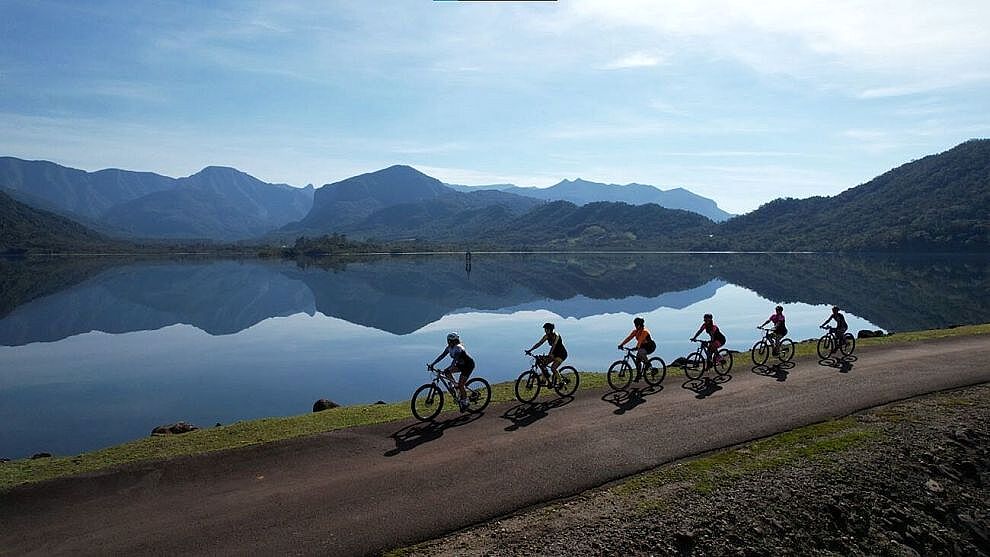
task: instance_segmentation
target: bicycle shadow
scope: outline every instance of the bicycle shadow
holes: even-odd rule
[[[732,379],[732,374],[726,374],[724,375],[715,375],[713,378],[706,375],[698,379],[688,379],[682,384],[682,388],[695,392],[695,398],[702,399],[706,398],[714,394],[718,391],[723,390],[721,384],[726,383]]]
[[[646,397],[657,393],[663,390],[663,384],[655,386],[647,386],[643,388],[638,387],[632,387],[627,390],[610,391],[601,397],[601,400],[617,406],[613,413],[617,415],[621,415],[637,407],[646,401]]]
[[[395,456],[403,452],[411,450],[423,444],[433,441],[442,437],[445,430],[455,427],[466,425],[480,418],[483,413],[463,413],[450,419],[442,421],[435,421],[419,422],[406,426],[389,436],[395,441],[395,447],[385,452],[383,456],[390,457]]]
[[[548,415],[548,411],[565,406],[574,400],[574,396],[566,396],[547,401],[532,403],[520,403],[510,408],[499,417],[513,422],[504,428],[505,431],[515,431],[521,428],[526,427],[544,418]]]
[[[755,374],[776,379],[779,382],[783,382],[787,380],[789,374],[789,370],[795,367],[794,362],[789,361],[787,362],[781,362],[768,366],[764,364],[753,366],[752,371]]]
[[[819,365],[826,367],[831,367],[836,369],[841,373],[849,373],[853,367],[853,362],[857,361],[858,357],[854,355],[845,356],[840,354],[837,356],[831,356],[819,360]]]

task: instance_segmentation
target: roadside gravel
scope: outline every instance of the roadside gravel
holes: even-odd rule
[[[404,555],[897,555],[990,555],[990,386],[982,385],[887,405],[840,420],[816,425],[668,466],[568,500],[507,517],[397,552]]]

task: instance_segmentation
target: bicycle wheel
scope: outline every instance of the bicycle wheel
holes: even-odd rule
[[[466,411],[472,413],[478,413],[483,411],[489,405],[491,398],[491,388],[489,383],[484,378],[476,377],[468,381],[465,385],[467,396],[468,406]]]
[[[765,340],[760,340],[754,344],[751,350],[751,357],[754,364],[758,366],[764,365],[768,359],[770,354],[770,350],[768,344]]]
[[[666,365],[662,358],[654,357],[649,359],[649,368],[642,373],[647,384],[651,386],[660,386],[666,375]]]
[[[717,358],[716,356],[717,363],[714,364],[715,373],[721,376],[727,375],[731,371],[733,364],[733,354],[726,349],[722,349],[717,352]]]
[[[828,359],[831,355],[833,351],[832,344],[832,338],[830,334],[826,334],[819,339],[817,345],[817,353],[821,360]]]
[[[793,341],[787,338],[781,340],[777,356],[781,362],[789,362],[794,357],[795,351],[795,347]]]
[[[441,390],[435,384],[428,383],[421,386],[415,391],[411,401],[411,407],[413,415],[418,419],[422,421],[429,421],[436,417],[441,411],[443,404],[443,395]]]
[[[617,391],[627,389],[633,378],[633,372],[631,366],[624,360],[620,360],[613,363],[610,367],[607,373],[607,382],[612,389]]]
[[[703,375],[706,366],[705,361],[699,350],[685,357],[682,366],[685,376],[691,379],[698,379]]]
[[[555,389],[558,395],[562,397],[572,396],[578,388],[580,381],[580,376],[576,369],[570,366],[563,366],[557,370],[558,377]]]
[[[854,336],[850,333],[845,333],[843,337],[844,343],[840,345],[840,349],[841,353],[845,356],[849,356],[854,352],[855,348],[856,340]]]
[[[540,374],[532,370],[526,370],[520,374],[515,383],[514,389],[516,398],[523,403],[530,403],[538,397],[541,389],[540,378]]]

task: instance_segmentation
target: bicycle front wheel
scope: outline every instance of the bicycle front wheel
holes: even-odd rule
[[[616,391],[627,389],[632,380],[632,376],[633,372],[631,366],[624,360],[620,360],[613,363],[610,367],[607,373],[607,382],[612,389]]]
[[[538,397],[541,389],[541,385],[539,380],[540,374],[532,370],[525,370],[516,380],[514,389],[516,397],[521,403],[530,403]]]
[[[415,391],[411,401],[411,407],[413,415],[421,421],[429,421],[436,417],[441,411],[443,404],[443,395],[441,390],[435,384],[428,383],[421,386]]]
[[[788,338],[785,338],[781,340],[778,350],[778,357],[781,362],[789,362],[794,357],[795,351],[795,346],[792,340]]]
[[[715,359],[714,368],[717,375],[722,376],[729,374],[733,365],[733,354],[726,349],[722,349],[718,351]]]
[[[649,368],[643,371],[644,379],[648,385],[655,387],[660,385],[666,376],[666,365],[662,358],[657,357],[649,358]]]
[[[699,350],[690,354],[684,358],[682,366],[683,371],[686,377],[690,379],[699,379],[703,374],[705,370],[705,361]]]
[[[576,369],[571,366],[563,366],[557,370],[558,377],[555,389],[558,395],[562,397],[572,396],[578,388],[580,381],[580,376]]]
[[[852,354],[855,350],[856,340],[854,336],[850,333],[845,333],[843,337],[843,343],[840,347],[840,351],[844,356],[848,356]]]
[[[831,334],[826,334],[819,339],[817,345],[817,353],[820,359],[828,359],[831,355],[833,351],[833,344]]]
[[[754,365],[761,366],[767,362],[770,354],[770,350],[767,341],[761,340],[754,344],[751,350],[751,357]]]
[[[489,383],[484,378],[476,377],[468,381],[465,385],[468,405],[466,411],[472,413],[480,413],[489,405],[491,398],[491,388]]]

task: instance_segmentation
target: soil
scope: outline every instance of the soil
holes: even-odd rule
[[[767,453],[758,442],[686,462],[675,463],[629,480],[585,493],[577,497],[490,522],[401,551],[411,555],[877,555],[990,555],[990,386],[982,385],[887,405],[853,416],[844,432],[810,441],[803,437]]]

